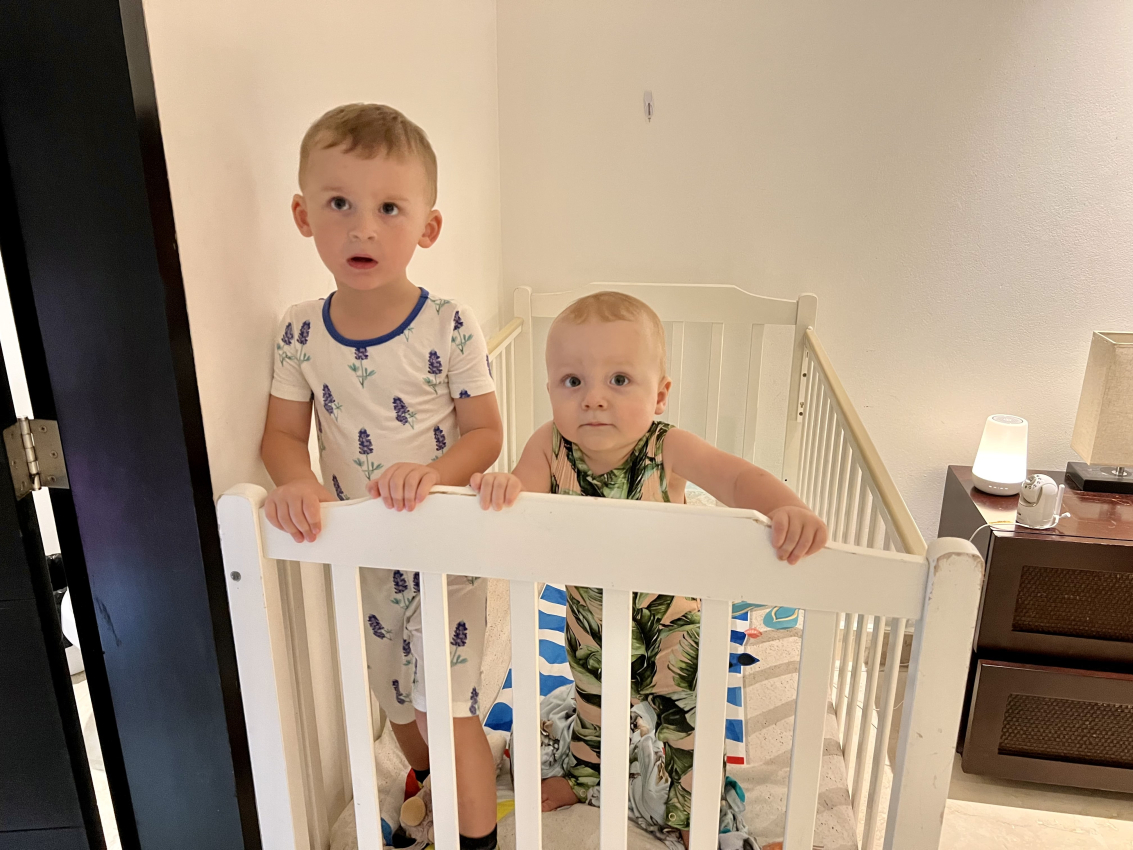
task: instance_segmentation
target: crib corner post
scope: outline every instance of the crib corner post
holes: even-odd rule
[[[229,606],[262,846],[306,850],[309,846],[303,781],[295,743],[293,712],[285,712],[281,695],[290,672],[287,642],[283,627],[279,583],[274,564],[263,556],[260,511],[267,495],[263,487],[242,485],[226,492],[218,502],[217,511]]]
[[[954,538],[942,538],[934,541],[927,551],[928,570],[923,615],[917,624],[911,655],[884,849],[889,850],[936,850],[939,843],[950,779],[983,577],[983,561],[972,543]]]
[[[803,410],[802,406],[809,375],[804,379],[803,372],[806,362],[805,339],[806,331],[815,325],[817,313],[817,296],[807,293],[799,296],[794,331],[783,461],[782,479],[799,494],[799,467],[802,457],[801,447],[802,427],[805,417],[811,412]]]
[[[529,287],[518,287],[514,292],[514,315],[522,320],[522,327],[514,342],[515,349],[514,400],[516,429],[515,442],[517,456],[522,453],[523,449],[534,430],[533,390],[534,370],[533,333],[531,300],[532,292]]]

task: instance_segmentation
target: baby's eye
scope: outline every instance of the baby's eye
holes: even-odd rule
[[[629,377],[623,374],[617,374],[610,379],[613,386],[620,387],[626,387],[630,382]]]
[[[341,196],[335,196],[329,200],[329,206],[336,211],[347,211],[350,207],[350,202],[345,198]]]
[[[576,376],[568,376],[563,381],[564,386],[568,388],[576,388],[580,386],[582,382],[580,378]]]
[[[398,206],[394,203],[390,202],[382,203],[381,210],[383,215],[392,216],[397,215],[400,211]]]

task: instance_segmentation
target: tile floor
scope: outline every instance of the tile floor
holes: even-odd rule
[[[956,757],[940,847],[949,850],[1131,850],[1133,846],[1133,796],[1006,781],[965,775]],[[74,686],[100,809],[103,815],[108,850],[121,850],[114,822],[105,775],[100,768],[102,764],[85,676],[75,676]]]

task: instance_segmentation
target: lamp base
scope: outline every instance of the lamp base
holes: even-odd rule
[[[999,496],[1009,496],[1018,495],[1022,488],[1023,481],[1013,482],[1001,482],[989,480],[978,475],[973,472],[972,477],[975,488],[990,495]]]
[[[1117,468],[1110,466],[1093,466],[1080,462],[1069,462],[1067,466],[1066,479],[1074,487],[1082,491],[1133,494],[1133,466],[1123,467],[1125,475],[1117,475]]]

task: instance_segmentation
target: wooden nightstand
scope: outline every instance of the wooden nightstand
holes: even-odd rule
[[[986,572],[960,740],[964,772],[1078,787],[1133,792],[1133,495],[1094,493],[1067,488],[1062,512],[1071,514],[1050,530],[1029,530],[1002,522],[1014,520],[1018,497],[994,497],[973,489],[970,467],[951,466],[948,470],[938,535],[971,538],[986,560]],[[1064,472],[1045,472],[1057,481],[1064,480]]]

